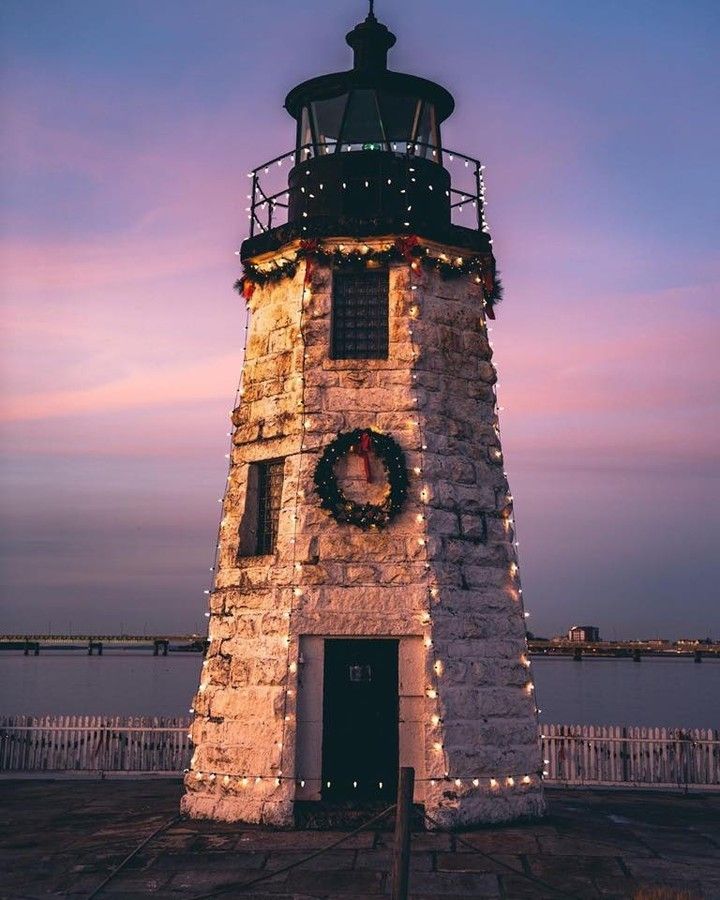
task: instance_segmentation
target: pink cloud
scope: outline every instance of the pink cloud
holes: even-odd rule
[[[94,414],[120,409],[138,408],[186,403],[206,399],[217,399],[228,393],[229,386],[240,371],[241,362],[236,355],[228,354],[220,357],[154,370],[148,367],[111,382],[90,385],[81,389],[19,395],[4,398],[0,406],[0,416],[6,421],[41,419]]]

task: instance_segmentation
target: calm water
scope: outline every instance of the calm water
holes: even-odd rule
[[[36,658],[12,652],[0,653],[0,714],[35,714],[186,715],[197,684],[201,658],[194,654],[153,657],[146,652],[108,651],[101,657],[65,652],[44,651]],[[537,659],[533,663],[542,721],[571,724],[617,724],[720,728],[720,661],[708,661],[645,659],[638,664],[628,660],[586,660],[578,663],[568,659]]]

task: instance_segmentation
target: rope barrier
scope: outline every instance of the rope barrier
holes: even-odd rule
[[[301,866],[327,852],[334,849],[365,829],[381,821],[396,809],[395,803],[345,835],[301,859],[276,869],[268,871],[246,882],[230,881],[207,893],[192,896],[189,900],[209,900],[230,891],[242,891],[250,887]],[[480,855],[494,864],[541,887],[550,891],[558,896],[571,898],[578,900],[578,895],[566,891],[522,870],[517,869],[455,834],[455,841],[470,850]],[[129,862],[157,836],[171,827],[181,820],[182,816],[176,815],[154,831],[114,868],[111,872],[88,896],[85,900],[94,900],[105,888],[126,866]],[[444,830],[443,826],[425,811],[424,819],[439,830]]]
[[[229,882],[205,894],[192,896],[189,900],[208,900],[229,891],[241,891],[254,885],[272,878],[279,874],[283,873],[300,866],[330,850],[338,846],[364,829],[380,821],[395,809],[397,805],[393,804],[382,812],[345,835],[333,842],[302,859],[265,873],[247,882]]]
[[[526,879],[542,887],[551,891],[559,896],[573,898],[573,900],[578,900],[579,895],[569,893],[537,877],[520,870],[514,868],[491,854],[486,852],[464,840],[456,834],[454,834],[455,841],[466,847],[474,852],[479,854],[490,861],[514,874]],[[424,812],[424,818],[438,829],[445,830],[444,827],[426,812]]]
[[[168,821],[153,832],[146,838],[117,866],[111,872],[100,885],[89,894],[86,900],[93,900],[122,869],[148,844],[158,835],[180,821],[181,817],[178,813]]]

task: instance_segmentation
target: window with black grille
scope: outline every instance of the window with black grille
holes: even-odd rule
[[[250,464],[248,478],[245,509],[240,528],[239,556],[267,555],[275,552],[282,495],[284,459],[277,459]]]
[[[389,277],[387,268],[352,268],[333,271],[331,358],[339,359],[359,358],[363,359],[388,358],[388,293]]]

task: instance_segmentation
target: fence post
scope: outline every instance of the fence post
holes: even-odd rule
[[[391,882],[392,888],[391,896],[393,900],[407,900],[408,896],[409,865],[410,859],[410,829],[414,788],[414,767],[402,767],[400,771],[397,798]]]

